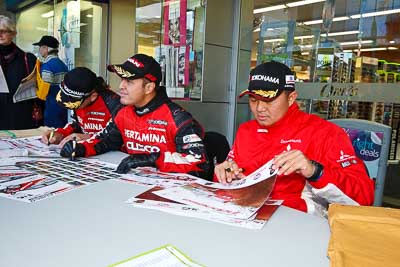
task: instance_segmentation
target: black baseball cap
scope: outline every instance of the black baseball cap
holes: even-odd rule
[[[42,36],[39,42],[33,43],[33,45],[43,46],[47,46],[51,48],[58,48],[59,46],[59,41],[55,38],[51,36],[45,35],[46,36]]]
[[[157,86],[162,78],[161,67],[159,63],[152,57],[144,54],[136,54],[129,58],[122,64],[118,64],[108,65],[107,69],[111,72],[116,73],[119,77],[127,79],[131,79],[146,78],[152,82],[155,82]]]
[[[250,72],[249,83],[248,89],[244,90],[239,96],[250,95],[261,99],[265,101],[271,101],[278,97],[283,91],[295,91],[295,77],[293,72],[284,64],[275,61],[271,61],[259,65]]]
[[[78,109],[86,97],[90,95],[93,91],[97,85],[98,81],[96,74],[89,69],[85,67],[77,67],[66,73],[63,80],[60,85],[60,89],[56,97],[56,101],[61,105],[69,109]]]

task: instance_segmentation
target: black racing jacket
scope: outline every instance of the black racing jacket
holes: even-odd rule
[[[122,145],[128,154],[142,154],[159,153],[160,155],[154,164],[160,171],[169,172],[189,173],[198,176],[203,176],[208,169],[208,163],[203,142],[204,132],[202,127],[192,116],[180,106],[169,99],[165,91],[165,87],[160,87],[158,93],[148,104],[141,108],[137,108],[130,106],[123,107],[109,123],[104,130],[86,141],[82,142],[86,149],[86,156],[101,154],[111,150],[118,150]]]

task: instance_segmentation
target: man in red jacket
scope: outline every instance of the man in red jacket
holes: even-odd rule
[[[159,85],[162,77],[160,64],[153,58],[143,54],[137,54],[127,59],[123,64],[109,65],[108,70],[115,73],[121,78],[120,89],[120,102],[126,106],[121,109],[103,131],[92,138],[74,145],[73,141],[67,142],[61,150],[61,156],[65,157],[78,156],[90,156],[104,153],[111,150],[117,150],[123,145],[129,156],[122,160],[116,171],[120,173],[126,173],[132,168],[147,166],[157,167],[160,171],[189,173],[198,176],[203,176],[208,168],[203,141],[204,132],[199,123],[187,112],[168,98],[165,87]]]
[[[60,85],[60,90],[56,96],[56,100],[58,104],[68,109],[72,110],[72,121],[62,128],[46,131],[42,136],[42,142],[48,144],[58,144],[62,147],[67,142],[75,138],[78,142],[87,139],[102,131],[110,120],[122,106],[118,95],[111,90],[102,77],[97,77],[96,74],[89,69],[84,67],[77,67],[66,74],[63,81]]]
[[[215,176],[221,183],[228,183],[235,179],[240,179],[251,173],[273,158],[274,160],[273,168],[278,169],[278,176],[271,197],[284,200],[284,205],[309,213],[324,216],[329,203],[339,203],[353,205],[372,205],[374,197],[374,181],[368,177],[362,161],[357,158],[349,138],[343,130],[337,126],[314,115],[307,114],[299,110],[296,100],[295,81],[293,72],[285,65],[277,62],[270,62],[259,65],[251,71],[248,89],[242,92],[240,96],[249,95],[249,105],[255,119],[242,124],[238,130],[234,144],[228,155],[228,159],[215,168]]]

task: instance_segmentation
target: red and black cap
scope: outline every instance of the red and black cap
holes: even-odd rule
[[[248,89],[242,91],[239,97],[246,95],[250,95],[261,99],[265,101],[271,101],[278,97],[283,91],[295,91],[295,77],[293,72],[284,64],[275,61],[271,61],[259,65],[250,72],[249,83]]]
[[[143,54],[137,54],[127,59],[123,64],[118,64],[108,65],[107,69],[111,72],[116,73],[119,77],[127,79],[131,79],[146,78],[157,85],[159,84],[162,78],[161,66],[153,57]]]

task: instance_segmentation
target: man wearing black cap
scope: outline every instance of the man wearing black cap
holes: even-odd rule
[[[157,167],[160,171],[190,173],[201,177],[207,169],[207,164],[203,142],[203,130],[197,121],[193,119],[191,115],[178,105],[172,102],[166,94],[165,87],[159,85],[162,77],[160,64],[153,58],[143,54],[137,54],[127,59],[123,64],[108,66],[108,70],[117,74],[121,79],[119,95],[121,103],[126,106],[119,111],[103,132],[86,141],[78,143],[75,147],[71,141],[65,144],[61,151],[62,157],[79,156],[90,156],[100,154],[112,150],[117,150],[123,145],[129,156],[122,160],[117,169],[118,173],[126,173],[132,168],[147,166]]]
[[[47,82],[48,93],[45,99],[44,121],[44,125],[50,127],[63,127],[67,122],[67,111],[65,108],[58,105],[55,98],[59,90],[59,85],[63,79],[65,74],[68,70],[67,66],[58,58],[58,49],[59,43],[57,39],[51,36],[46,35],[41,38],[39,42],[32,44],[39,47],[39,52],[40,56],[39,59],[41,63],[36,65],[39,70],[40,68],[40,75],[45,83],[40,85],[45,87]],[[38,89],[42,91],[42,88]]]
[[[110,120],[122,106],[119,100],[119,96],[111,90],[102,77],[97,77],[95,73],[84,67],[77,67],[66,74],[63,81],[60,85],[60,90],[56,97],[56,101],[62,106],[68,109],[72,110],[72,121],[62,128],[58,128],[54,131],[47,131],[42,137],[42,142],[46,144],[60,144],[61,147],[67,142],[75,138],[78,141],[86,140],[104,129]]]
[[[270,198],[284,200],[284,205],[309,213],[325,216],[327,205],[334,202],[352,205],[372,205],[374,197],[374,183],[368,176],[362,161],[356,157],[354,150],[347,135],[341,128],[314,115],[307,114],[301,111],[295,101],[297,97],[294,74],[286,65],[276,62],[269,62],[260,65],[251,71],[248,89],[242,92],[239,96],[249,95],[249,107],[255,119],[242,124],[238,130],[233,147],[229,154],[227,160],[215,168],[215,176],[222,183],[228,183],[235,179],[240,179],[251,173],[263,165],[269,160],[274,159],[273,167],[278,169],[278,176]]]

